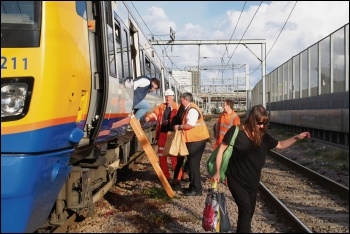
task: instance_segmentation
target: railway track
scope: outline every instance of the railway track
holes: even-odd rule
[[[107,193],[105,200],[96,205],[95,214],[84,221],[73,225],[68,231],[69,233],[106,232],[130,232],[138,233],[151,232],[185,232],[203,232],[199,222],[202,216],[205,191],[201,197],[183,197],[181,191],[187,184],[181,184],[181,189],[173,189],[178,193],[177,198],[170,201],[160,199],[156,199],[152,196],[146,196],[144,192],[149,191],[155,192],[155,187],[159,187],[159,191],[164,190],[149,163],[146,157],[141,157],[140,163],[136,152],[135,157],[129,161],[130,165],[125,165],[121,162],[120,166],[123,166],[124,170],[118,171],[118,185]],[[252,232],[267,233],[314,232],[327,232],[314,230],[308,226],[290,210],[284,211],[287,206],[281,198],[272,202],[268,199],[266,199],[268,192],[261,191],[259,194],[257,205],[252,224]],[[237,219],[237,208],[227,187],[221,186],[221,190],[226,193],[233,233],[234,233]],[[203,188],[208,188],[212,185],[205,173],[206,169],[205,162],[213,148],[208,144],[204,154],[202,163],[203,177]],[[217,120],[217,115],[212,116],[206,116],[206,122],[209,130],[211,130],[213,125]],[[298,194],[300,192],[294,188],[290,188],[293,193]],[[298,157],[306,158],[306,156],[301,156],[304,151],[299,153]],[[311,181],[309,178],[305,177],[303,181]],[[273,167],[267,165],[266,169],[269,170]],[[296,176],[298,172],[292,172],[292,175]],[[291,169],[283,169],[283,171],[291,171]],[[341,230],[331,232],[345,232]],[[274,198],[278,196],[269,194]],[[305,198],[300,198],[300,200],[308,200]],[[134,223],[130,226],[126,223]],[[330,195],[334,192],[328,192]]]
[[[266,160],[266,164],[262,172],[260,191],[263,196],[269,199],[290,225],[296,230],[300,232],[335,233],[349,233],[349,189],[344,186],[339,184],[300,165],[272,151]]]

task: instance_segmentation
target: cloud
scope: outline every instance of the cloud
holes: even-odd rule
[[[241,12],[243,6],[233,9],[234,2],[225,5],[224,10],[218,10],[223,2],[211,6],[213,14],[200,12],[204,7],[198,8],[195,14],[192,10],[192,15],[174,14],[172,5],[169,9],[163,1],[163,8],[155,7],[148,8],[147,14],[142,16],[153,34],[168,34],[171,26],[176,32],[176,40],[229,40],[233,34],[232,40],[262,39],[266,40],[266,60],[267,74],[293,57],[349,22],[349,2],[345,1],[297,1],[274,1],[258,5],[249,5]],[[200,55],[213,58],[200,59],[201,64],[210,64],[214,65],[227,64],[249,64],[251,76],[250,89],[261,79],[260,61],[256,58],[261,59],[261,45],[248,45],[249,49],[237,44],[233,45],[201,46]],[[181,57],[170,58],[179,70],[187,66],[198,66],[198,46],[177,46],[168,47],[167,53]],[[202,79],[212,80],[223,76],[232,77],[232,71],[228,70],[221,74],[217,71],[202,72]],[[162,40],[167,40],[170,36],[164,36]],[[161,52],[162,46],[155,46]],[[168,18],[171,12],[173,17]],[[167,4],[175,4],[170,2]]]
[[[169,34],[170,32],[170,27],[174,30],[176,31],[176,23],[168,18],[163,9],[158,7],[151,7],[146,10],[150,13],[147,15],[142,16],[145,22],[147,22],[147,25],[151,25],[151,32],[156,35],[159,34],[163,35],[165,34]]]

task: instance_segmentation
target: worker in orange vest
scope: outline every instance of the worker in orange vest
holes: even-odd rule
[[[163,155],[164,147],[166,143],[168,131],[174,131],[170,126],[172,118],[177,114],[178,108],[178,104],[174,101],[175,97],[175,93],[171,89],[167,89],[164,94],[165,96],[165,102],[160,104],[159,106],[154,109],[152,113],[146,115],[145,120],[146,122],[151,121],[157,121],[156,134],[156,138],[158,141],[158,149],[159,163],[162,170],[166,178],[170,181],[170,175],[167,161],[168,157]],[[169,158],[171,158],[171,164],[174,172],[177,162],[177,157],[173,156]]]
[[[240,125],[240,118],[234,110],[234,101],[230,99],[226,99],[223,105],[224,111],[223,111],[218,119],[218,121],[214,126],[214,132],[216,140],[216,141],[214,145],[214,149],[218,146],[219,146],[222,141],[223,138],[226,133],[231,127],[236,125]]]

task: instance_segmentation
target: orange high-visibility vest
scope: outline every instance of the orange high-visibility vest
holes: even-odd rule
[[[214,145],[214,149],[222,142],[223,138],[226,133],[232,126],[236,125],[240,125],[240,119],[238,115],[233,111],[229,114],[228,114],[225,112],[223,112],[220,116],[218,120],[217,127],[217,132],[216,141]]]
[[[196,126],[193,128],[184,130],[183,132],[184,132],[186,142],[193,142],[209,139],[210,135],[206,125],[204,121],[203,115],[199,108],[196,104],[192,103],[191,103],[185,111],[182,121],[183,124],[186,124],[186,118],[190,109],[193,108],[197,110],[199,114],[199,118],[197,119]]]

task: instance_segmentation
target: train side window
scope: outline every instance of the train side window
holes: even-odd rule
[[[86,1],[76,1],[76,8],[77,14],[86,20],[87,20],[87,14],[86,5]]]
[[[105,7],[106,14],[106,18],[107,24],[106,23],[107,35],[108,54],[109,62],[109,70],[110,74],[109,75],[116,78],[117,77],[116,70],[115,48],[115,45],[113,28],[111,10],[112,12],[111,2],[106,2]]]
[[[150,60],[146,55],[145,57],[145,75],[151,77],[151,64]]]
[[[156,69],[156,76],[154,76],[162,82],[161,75],[161,73],[159,69]],[[163,89],[161,88],[159,90],[159,95],[162,96],[163,96]],[[160,84],[160,88],[161,86],[162,88],[162,84]]]
[[[139,56],[141,56],[140,65],[141,75],[145,75],[145,62],[143,58],[144,58],[144,52],[142,49],[140,51],[141,55]],[[141,46],[140,46],[141,49],[142,48]]]
[[[113,30],[109,25],[105,25],[107,26],[108,48],[109,65],[110,71],[110,76],[117,77],[116,71],[116,67],[115,50],[114,41]]]
[[[124,74],[122,63],[123,60],[122,55],[121,35],[121,29],[118,21],[114,21],[115,28],[114,35],[115,33],[116,45],[116,51],[117,67],[117,71],[119,79],[119,82],[122,83],[123,81],[124,80],[120,78],[126,78],[122,75]]]
[[[126,30],[123,30],[122,35],[122,51],[123,63],[122,63],[124,75],[123,77],[130,77],[132,76],[130,71],[130,47],[128,39],[129,38],[128,33]]]
[[[151,62],[151,71],[150,78],[156,77],[155,69],[155,65]]]

